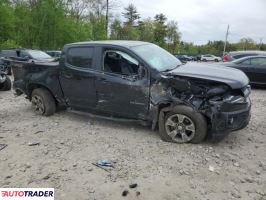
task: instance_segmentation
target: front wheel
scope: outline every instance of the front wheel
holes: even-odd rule
[[[159,134],[162,140],[169,142],[182,143],[199,143],[203,141],[206,137],[207,133],[207,123],[203,115],[195,111],[191,108],[187,106],[177,106],[173,108],[173,110],[164,114],[160,112],[159,127]]]
[[[56,105],[55,101],[53,97],[49,91],[43,88],[38,88],[33,90],[31,100],[33,106],[36,113],[40,115],[49,116],[55,113],[56,109]]]

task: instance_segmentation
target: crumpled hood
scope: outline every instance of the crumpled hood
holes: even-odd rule
[[[184,65],[182,65],[171,71],[168,72],[171,74],[181,76],[197,78],[216,81],[224,83],[228,85],[233,89],[237,89],[242,88],[249,84],[249,80],[247,76],[241,71],[237,69],[230,68],[221,66],[217,66],[210,64],[188,63]]]

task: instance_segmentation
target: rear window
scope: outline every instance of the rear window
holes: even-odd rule
[[[73,47],[69,49],[67,53],[67,63],[73,66],[83,68],[92,68],[92,61],[93,57],[94,49],[93,47]]]

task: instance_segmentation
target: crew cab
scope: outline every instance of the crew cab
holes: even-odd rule
[[[58,107],[68,107],[72,109],[87,112],[91,112],[114,118],[120,118],[137,121],[142,124],[149,125],[154,129],[159,128],[159,134],[164,141],[180,143],[198,143],[204,140],[207,135],[215,138],[223,136],[231,131],[244,128],[249,123],[251,104],[249,97],[250,91],[249,81],[245,74],[239,70],[235,69],[218,67],[195,63],[182,64],[176,57],[163,49],[151,43],[136,41],[96,41],[68,44],[64,46],[59,63],[54,63],[13,61],[12,67],[14,75],[14,89],[17,95],[24,94],[32,103],[34,109],[38,114],[48,116],[54,114]]]

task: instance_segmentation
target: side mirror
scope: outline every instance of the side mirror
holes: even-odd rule
[[[138,70],[138,78],[141,79],[144,77],[145,77],[145,67],[141,64],[140,63]]]

